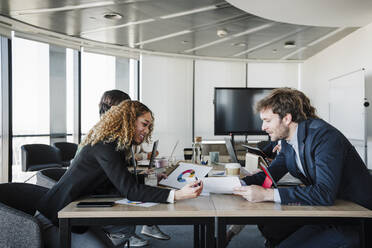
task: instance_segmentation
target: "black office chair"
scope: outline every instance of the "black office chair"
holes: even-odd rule
[[[63,166],[62,160],[58,149],[49,145],[43,144],[29,144],[21,146],[21,157],[22,171],[26,172],[27,171],[36,171],[47,168],[57,168]]]
[[[34,215],[36,211],[36,205],[39,200],[49,189],[37,185],[24,183],[5,183],[0,185],[0,233],[1,247],[19,247],[36,248],[43,247],[42,232],[40,225]]]
[[[55,185],[64,174],[67,170],[66,168],[49,168],[38,171],[36,174],[36,184],[42,186],[42,187],[51,188]]]
[[[52,145],[55,147],[60,151],[62,162],[65,167],[68,167],[70,164],[70,162],[75,156],[78,146],[77,144],[68,142],[57,142]]]

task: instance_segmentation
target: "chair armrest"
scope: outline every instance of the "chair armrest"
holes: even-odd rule
[[[19,247],[36,248],[43,247],[41,227],[38,221],[32,216],[16,209],[10,207],[4,204],[0,203],[0,239],[3,247]]]

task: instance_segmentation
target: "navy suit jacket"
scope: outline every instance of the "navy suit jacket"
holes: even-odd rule
[[[321,205],[332,205],[336,199],[342,199],[354,202],[372,210],[372,177],[364,163],[353,146],[341,132],[326,122],[320,119],[309,119],[298,124],[298,143],[300,159],[305,173],[305,178],[299,171],[293,156],[289,156],[289,144],[282,142],[282,147],[281,151],[269,167],[269,170],[276,181],[282,177],[288,172],[295,177],[300,179],[306,186],[286,187],[278,188],[282,204]],[[248,185],[253,184],[261,185],[265,179],[265,175],[262,172],[255,175],[247,177],[243,179]]]

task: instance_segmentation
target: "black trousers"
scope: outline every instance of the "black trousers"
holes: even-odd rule
[[[273,245],[276,246],[281,242],[287,238],[292,234],[302,227],[304,225],[290,225],[283,223],[273,224],[258,225],[258,228],[262,234],[265,238],[267,240]]]

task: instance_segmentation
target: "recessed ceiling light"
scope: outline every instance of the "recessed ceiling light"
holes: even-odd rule
[[[226,36],[228,33],[229,32],[225,29],[218,29],[217,32],[217,36],[221,38]]]
[[[296,47],[295,41],[287,41],[284,43],[284,47],[288,49]]]
[[[105,18],[111,20],[118,20],[122,19],[122,15],[118,13],[112,12],[108,12],[110,13],[106,13],[102,16]]]
[[[235,42],[237,43],[232,43],[232,46],[239,47],[244,47],[248,45],[244,42]]]

